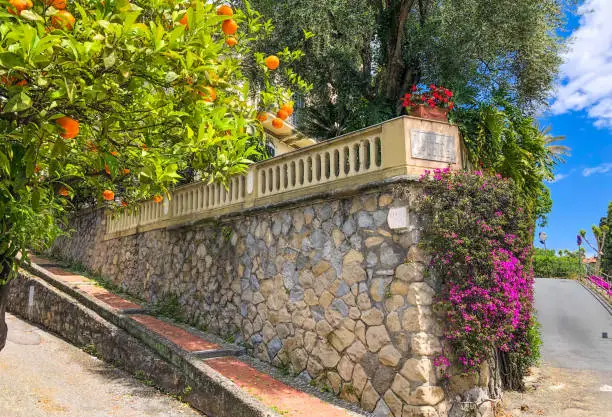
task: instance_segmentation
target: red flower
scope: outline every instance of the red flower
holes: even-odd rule
[[[452,91],[451,91],[447,89],[446,88],[445,93],[449,98],[453,96],[453,95]]]
[[[417,86],[413,84],[411,90],[413,92],[417,91]]]
[[[422,101],[426,101],[426,97],[424,96],[421,97]]]
[[[450,108],[448,109],[453,109],[454,107],[454,103],[452,102],[450,102],[448,106]]]
[[[435,90],[436,88],[435,84],[430,84],[430,86],[429,86],[431,90]]]

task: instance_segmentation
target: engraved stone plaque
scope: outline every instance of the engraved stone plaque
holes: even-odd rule
[[[387,221],[390,228],[393,229],[402,229],[408,227],[408,208],[404,206],[405,207],[398,207],[389,209]]]
[[[457,159],[455,144],[455,137],[428,131],[413,130],[411,130],[412,154],[413,158],[451,163],[455,163]]]

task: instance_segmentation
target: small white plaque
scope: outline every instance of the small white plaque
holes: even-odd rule
[[[429,131],[422,131],[414,129],[411,132],[412,156],[413,158],[452,163],[456,163],[457,159],[455,141],[455,137],[441,134]]]
[[[408,228],[408,208],[404,206],[405,207],[398,207],[389,209],[388,217],[387,220],[388,224],[391,229],[399,229]]]
[[[252,169],[250,169],[247,175],[246,182],[247,193],[250,194],[254,193],[253,192],[254,186],[254,170]]]

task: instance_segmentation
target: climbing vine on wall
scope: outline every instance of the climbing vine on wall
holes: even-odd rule
[[[452,361],[463,371],[476,371],[484,361],[499,360],[501,367],[502,383],[508,388],[522,388],[522,375],[538,356],[537,332],[534,333],[532,252],[533,216],[525,210],[525,204],[513,182],[500,176],[486,175],[480,172],[454,172],[438,169],[424,174],[421,178],[424,193],[417,203],[424,222],[422,244],[431,254],[429,271],[440,287],[435,307],[445,327],[444,337],[448,352],[444,352],[436,361],[437,365],[446,366]]]

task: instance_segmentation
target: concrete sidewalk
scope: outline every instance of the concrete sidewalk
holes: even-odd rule
[[[55,336],[29,324],[9,314],[7,318],[9,330],[7,346],[0,353],[0,417],[45,417],[49,416],[66,417],[194,417],[202,415],[185,404],[160,392],[122,371],[103,362]]]

